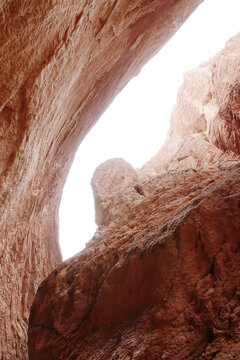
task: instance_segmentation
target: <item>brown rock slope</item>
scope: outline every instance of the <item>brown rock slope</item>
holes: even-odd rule
[[[0,225],[0,358],[6,360],[27,358],[26,338],[29,309],[39,283],[59,264],[61,257],[57,240],[58,208],[63,185],[73,158],[75,151],[81,140],[103,111],[128,80],[139,71],[141,67],[167,40],[178,28],[202,0],[173,0],[133,1],[117,0],[111,1],[45,0],[3,0],[0,4],[0,61],[1,65],[0,80]]]
[[[240,208],[240,161],[235,164],[225,162],[225,169],[220,171],[217,167],[199,171],[189,170],[173,171],[150,180],[145,186],[152,189],[152,193],[142,197],[142,201],[136,205],[119,219],[97,233],[86,250],[58,267],[40,286],[31,312],[29,339],[30,359],[150,359],[233,359],[228,354],[236,355],[240,349],[239,341],[240,299],[240,224],[239,220]]]

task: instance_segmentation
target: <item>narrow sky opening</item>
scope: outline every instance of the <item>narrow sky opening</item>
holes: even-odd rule
[[[94,207],[90,183],[93,172],[98,165],[110,158],[122,157],[135,167],[140,167],[159,150],[164,141],[169,124],[170,113],[175,103],[178,89],[182,82],[184,73],[212,57],[223,48],[226,41],[239,32],[239,16],[240,4],[239,0],[205,0],[179,30],[175,35],[153,59],[146,64],[139,75],[130,81],[113,102],[84,140],[79,148],[67,180],[64,190],[60,208],[60,244],[64,260],[82,250],[93,235],[96,229]]]

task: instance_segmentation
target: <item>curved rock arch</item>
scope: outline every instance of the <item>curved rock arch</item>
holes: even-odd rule
[[[12,0],[2,2],[0,9],[1,57],[0,126],[0,165],[1,179],[0,188],[1,200],[0,253],[1,257],[0,326],[0,357],[6,359],[27,359],[26,342],[26,333],[29,311],[36,289],[42,280],[60,262],[61,257],[57,239],[58,228],[57,224],[59,203],[63,186],[75,152],[81,140],[115,96],[132,76],[136,75],[142,66],[173,34],[201,1],[181,0],[154,0],[150,1],[136,0],[130,2],[123,0],[99,1],[94,3],[90,1],[28,1]]]

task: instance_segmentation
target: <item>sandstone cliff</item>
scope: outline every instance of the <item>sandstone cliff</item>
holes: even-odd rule
[[[124,161],[113,160],[98,167],[92,180],[97,208],[101,210],[101,226],[85,250],[59,266],[41,284],[32,307],[29,325],[29,352],[31,360],[46,359],[88,359],[183,360],[227,360],[239,358],[240,348],[239,326],[240,322],[240,266],[240,183],[239,132],[238,121],[240,102],[238,85],[240,81],[239,72],[240,36],[236,35],[217,56],[186,75],[184,83],[179,92],[176,106],[172,113],[171,124],[167,140],[160,152],[139,171],[134,172]],[[107,185],[101,182],[108,175]],[[115,178],[119,189],[117,194]]]
[[[59,264],[61,257],[57,239],[58,227],[58,208],[63,186],[75,152],[81,140],[107,106],[128,80],[138,72],[143,64],[167,41],[202,0],[172,0],[134,1],[116,0],[107,1],[45,0],[3,0],[0,4],[0,59],[1,65],[0,82],[1,86],[0,95],[0,204],[1,208],[0,227],[0,256],[1,260],[0,277],[0,358],[5,360],[20,359],[27,359],[26,337],[30,305],[40,282]]]

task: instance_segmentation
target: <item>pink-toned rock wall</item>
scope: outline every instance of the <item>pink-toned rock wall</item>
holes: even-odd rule
[[[62,189],[75,152],[80,142],[104,110],[129,79],[137,73],[141,67],[173,34],[189,15],[202,1],[180,0],[156,0],[150,1],[134,0],[88,1],[66,0],[60,1],[14,0],[4,1],[0,3],[0,138],[0,257],[1,261],[0,276],[0,358],[5,360],[20,359],[27,359],[26,335],[27,331],[29,309],[39,283],[60,263],[61,257],[58,242],[58,210]]]

